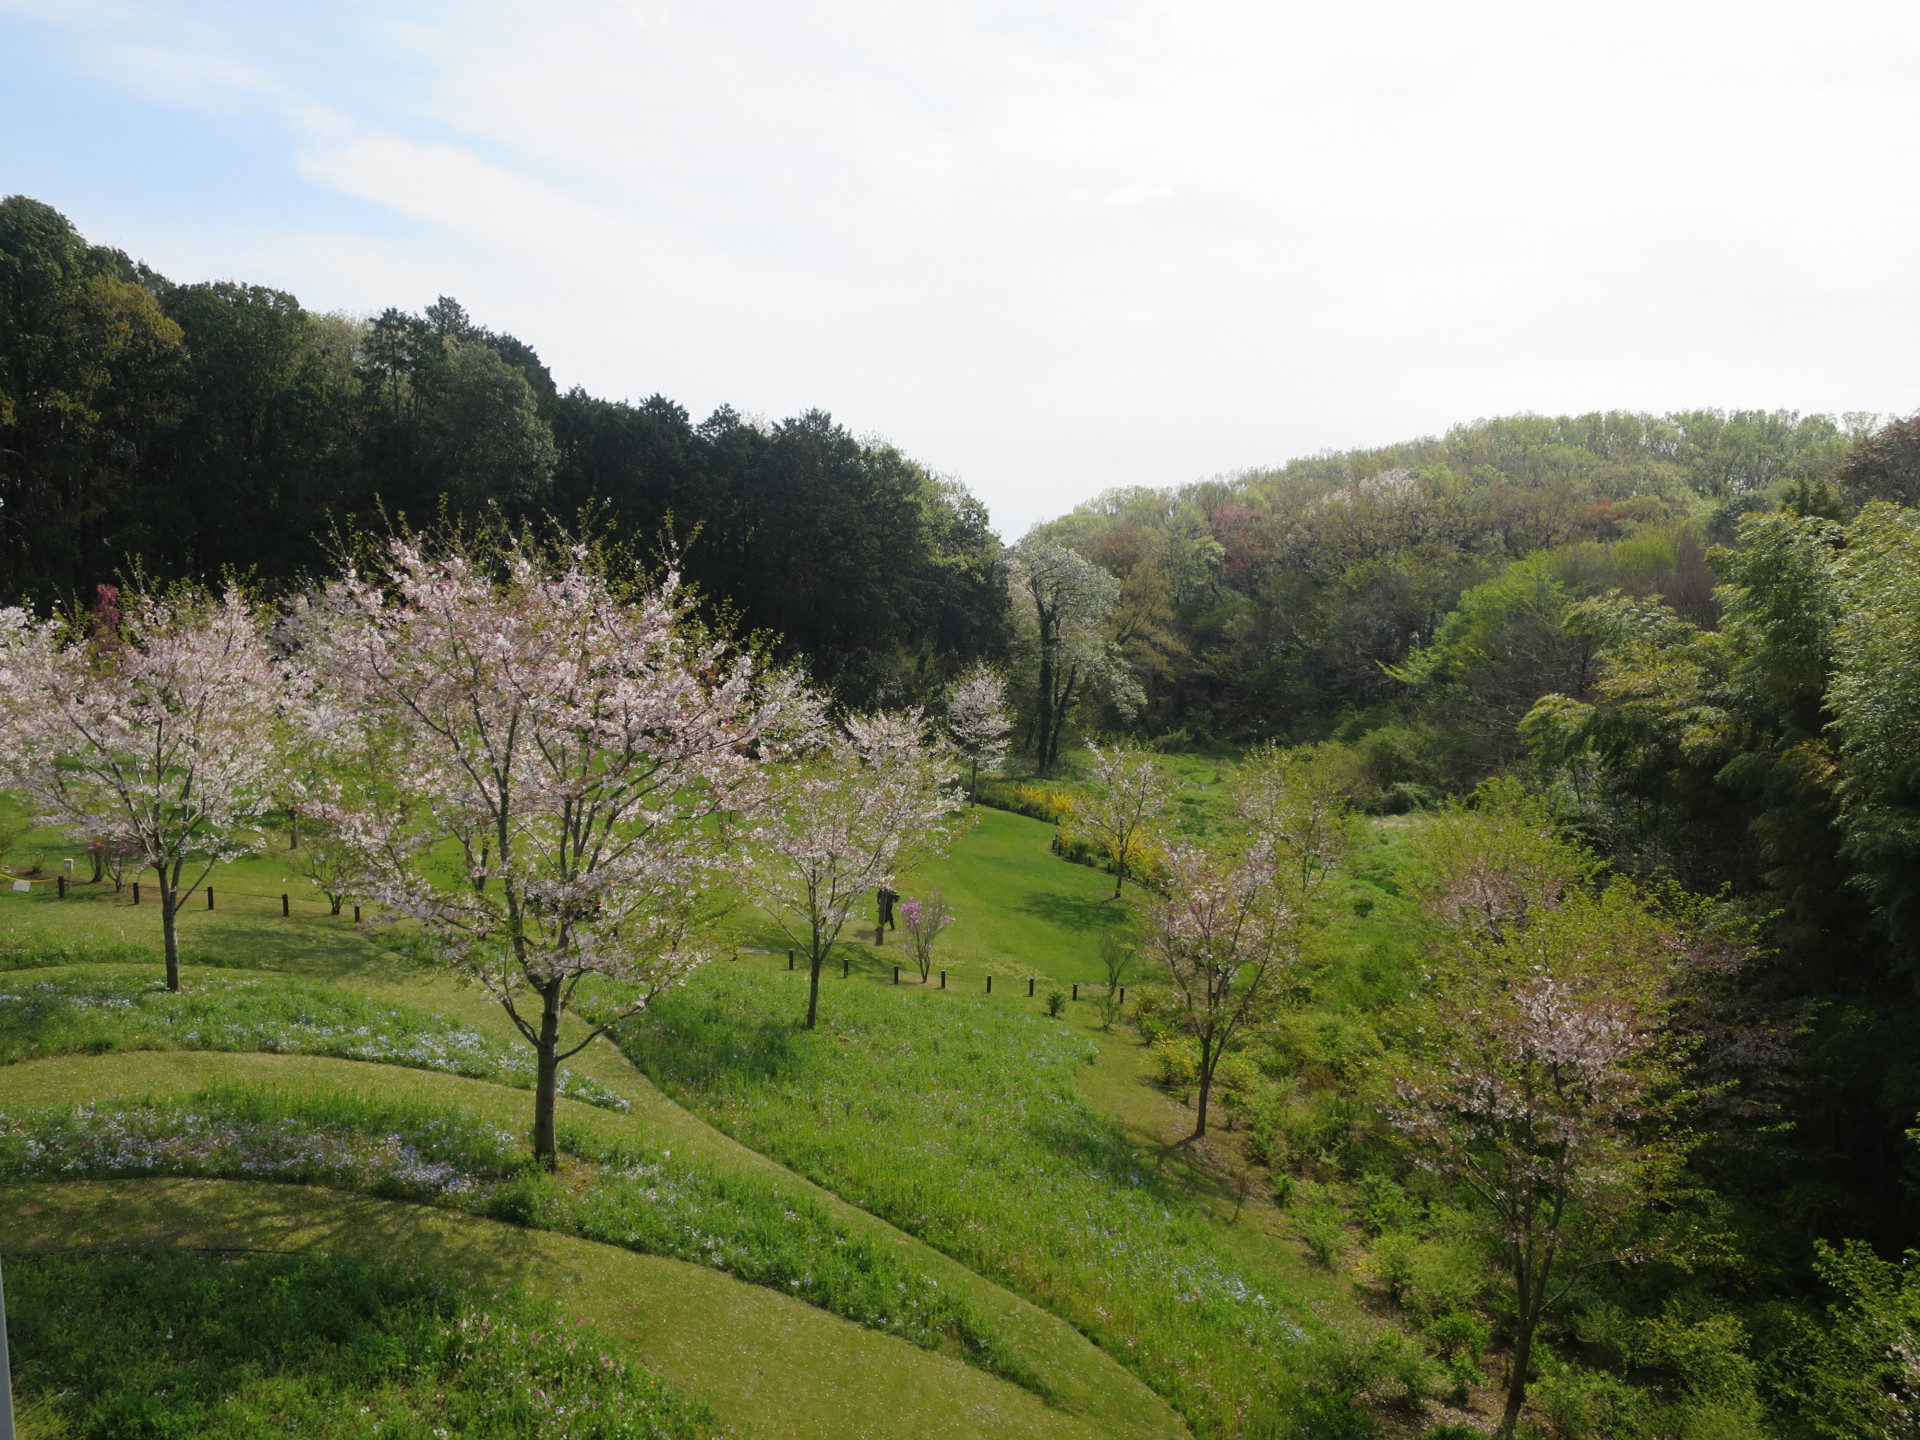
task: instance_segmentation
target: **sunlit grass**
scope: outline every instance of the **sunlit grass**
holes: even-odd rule
[[[1073,1076],[1092,1050],[1064,1026],[1038,1015],[956,997],[854,985],[837,990],[823,1029],[810,1033],[794,1024],[796,985],[783,974],[715,967],[627,1028],[622,1045],[659,1085],[729,1133],[1071,1320],[1169,1398],[1203,1434],[1285,1434],[1302,1393],[1313,1319],[1300,1297],[1250,1283],[1185,1195],[1159,1180],[1115,1126],[1090,1112],[1074,1093]]]

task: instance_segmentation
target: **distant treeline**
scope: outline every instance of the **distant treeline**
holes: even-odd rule
[[[511,520],[576,519],[592,503],[604,525],[648,555],[677,542],[685,575],[744,629],[767,634],[851,700],[896,702],[929,693],[968,660],[1003,653],[1010,624],[998,542],[977,499],[887,445],[860,441],[819,411],[767,426],[724,407],[701,423],[658,395],[636,405],[558,389],[531,345],[478,326],[447,297],[415,316],[392,308],[371,321],[309,312],[286,292],[235,282],[177,285],[116,250],[89,244],[55,209],[18,195],[0,203],[0,604],[71,605],[136,563],[154,578],[245,573],[270,590],[289,588],[325,565],[334,534],[497,510]]]

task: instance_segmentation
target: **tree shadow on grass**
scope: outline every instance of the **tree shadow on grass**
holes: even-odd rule
[[[794,1017],[742,1015],[716,1000],[681,992],[654,1005],[621,1027],[615,1041],[635,1066],[662,1088],[676,1085],[703,1091],[762,1085],[780,1079],[796,1066],[795,1044],[802,1032]]]
[[[1048,922],[1066,930],[1084,933],[1125,925],[1127,913],[1108,896],[1096,897],[1073,896],[1054,892],[1036,890],[1025,893],[1017,908],[1019,912]]]

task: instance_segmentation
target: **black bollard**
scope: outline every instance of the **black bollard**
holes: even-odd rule
[[[284,892],[281,897],[283,917],[290,917],[290,896]]]
[[[1121,1004],[1124,1005],[1126,993],[1125,987],[1121,987],[1119,991],[1119,999]]]
[[[789,972],[795,969],[795,952],[790,948],[788,952],[789,966]]]
[[[1035,993],[1035,978],[1030,976],[1029,983],[1029,998],[1033,998]]]
[[[946,987],[947,976],[944,970],[940,972],[940,988],[944,990]]]
[[[207,904],[206,908],[210,911],[215,908],[214,899],[214,888],[209,885],[206,889]]]
[[[354,912],[354,919],[355,923],[361,923],[361,906],[356,903],[353,908]]]
[[[893,968],[893,983],[896,985],[900,984],[900,967],[896,964]]]
[[[64,899],[66,894],[66,878],[63,874],[56,877],[57,881],[57,898]]]
[[[1072,988],[1072,999],[1077,1001],[1078,997],[1077,993],[1078,989],[1077,983],[1075,983]]]
[[[843,957],[843,979],[849,978],[850,972],[850,957]]]
[[[140,882],[134,881],[132,884],[132,904],[137,905],[141,904],[140,895]]]
[[[990,974],[986,976],[986,993],[991,996],[992,990],[992,976]]]

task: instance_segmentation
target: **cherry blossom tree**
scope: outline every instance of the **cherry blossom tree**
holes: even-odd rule
[[[749,657],[697,630],[671,573],[659,586],[629,594],[614,583],[602,558],[584,547],[549,548],[503,537],[465,549],[415,538],[396,540],[370,570],[348,569],[296,627],[312,680],[308,713],[314,735],[347,745],[340,772],[361,777],[315,809],[359,855],[358,891],[420,924],[435,954],[499,1003],[538,1057],[532,1148],[543,1163],[555,1163],[554,1103],[560,1064],[712,957],[711,922],[719,914],[742,823],[764,803],[763,751],[794,712],[795,682],[759,677]],[[584,1022],[572,1035],[562,1031],[569,1012]]]
[[[1165,879],[1148,906],[1141,949],[1167,969],[1182,1001],[1178,1024],[1197,1046],[1196,1140],[1206,1135],[1209,1102],[1216,1070],[1229,1049],[1249,1030],[1267,1022],[1284,997],[1283,988],[1299,957],[1296,916],[1277,890],[1275,848],[1258,840],[1241,853],[1183,845],[1167,852]]]
[[[257,827],[271,807],[274,726],[280,710],[281,679],[250,608],[234,589],[216,598],[187,587],[113,598],[111,626],[96,612],[87,628],[33,623],[15,613],[0,633],[12,743],[4,747],[13,772],[50,822],[68,825],[83,835],[110,835],[157,877],[168,988],[180,989],[177,919],[180,906],[216,864],[253,852],[263,843]]]
[[[981,662],[968,671],[955,686],[948,700],[948,730],[957,751],[970,766],[969,803],[977,803],[978,777],[982,765],[992,769],[1003,760],[1010,746],[1010,737],[1016,722],[1008,703],[1005,681],[989,666]]]
[[[956,918],[940,890],[932,890],[923,897],[906,899],[900,906],[901,923],[907,934],[918,972],[924,984],[931,973],[934,945],[940,935]]]
[[[1094,761],[1093,776],[1098,788],[1095,794],[1076,801],[1072,811],[1074,827],[1089,833],[1114,864],[1116,884],[1114,895],[1118,899],[1130,868],[1136,868],[1146,848],[1154,826],[1164,813],[1171,794],[1171,787],[1148,753],[1136,745],[1119,742],[1106,747],[1088,745]]]
[[[945,745],[929,741],[922,716],[911,713],[856,715],[815,742],[810,752],[781,768],[775,818],[763,828],[763,861],[754,868],[751,884],[759,901],[809,956],[810,981],[807,1026],[816,1027],[820,971],[855,905],[868,890],[892,883],[897,874],[947,847],[959,830],[963,794],[953,785],[954,757]]]
[[[1435,877],[1427,907],[1442,926],[1418,1020],[1425,1044],[1403,1062],[1394,1080],[1391,1115],[1419,1164],[1452,1180],[1484,1218],[1512,1288],[1515,1322],[1512,1370],[1501,1434],[1512,1436],[1524,1409],[1533,1344],[1544,1314],[1588,1267],[1652,1253],[1651,1239],[1639,1222],[1650,1207],[1672,1192],[1690,1142],[1679,1126],[1685,1042],[1669,1024],[1685,943],[1622,882],[1600,888],[1586,882],[1584,857],[1568,850],[1556,860],[1538,837],[1535,814],[1510,812],[1481,818],[1460,813],[1441,821],[1424,845]],[[1485,831],[1469,845],[1458,834],[1479,822]],[[1459,862],[1463,852],[1477,857],[1471,870]]]

